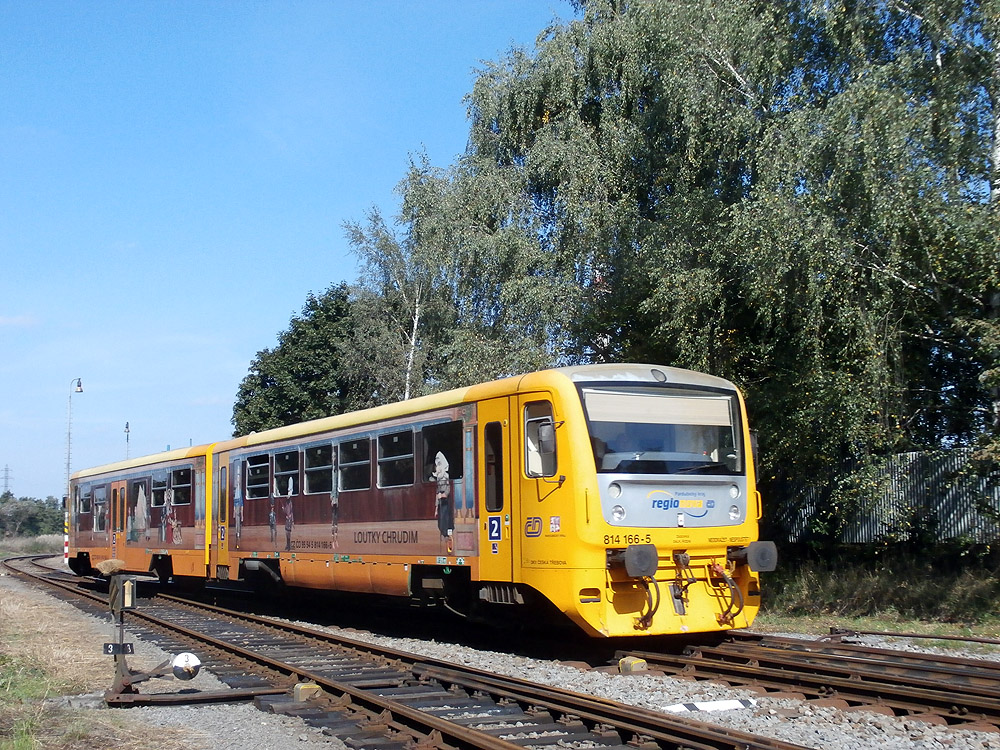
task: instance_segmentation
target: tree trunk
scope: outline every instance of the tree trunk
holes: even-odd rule
[[[992,36],[993,46],[992,68],[988,88],[992,109],[992,140],[990,156],[990,201],[992,209],[1000,214],[1000,19],[993,19],[992,28],[987,27],[987,32]]]
[[[409,400],[411,391],[411,382],[417,345],[418,331],[421,313],[421,307],[420,296],[418,292],[415,297],[411,331],[409,339],[409,349],[407,359],[407,363],[404,390],[404,400]]]
[[[1000,222],[1000,16],[1000,3],[993,2],[986,6],[985,30],[987,37],[992,43],[992,63],[988,85],[989,96],[992,108],[992,139],[990,155],[990,208],[997,222]],[[994,326],[1000,326],[1000,290],[994,289],[987,297],[987,316]],[[991,389],[993,418],[993,431],[995,436],[1000,437],[1000,387],[995,386]],[[1000,366],[1000,362],[993,362],[993,366]]]

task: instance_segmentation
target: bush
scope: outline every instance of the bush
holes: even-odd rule
[[[59,502],[52,496],[43,501],[34,498],[24,497],[16,499],[8,492],[0,496],[0,537],[11,536],[34,536],[62,532],[64,522],[64,512]]]
[[[953,623],[974,624],[993,619],[1000,608],[1000,587],[996,566],[983,565],[983,560],[971,555],[958,563],[947,550],[929,549],[921,557],[906,551],[856,547],[842,549],[826,560],[807,559],[792,562],[786,554],[784,563],[764,581],[765,608],[768,613],[780,616],[833,615],[840,617],[880,617],[918,619]]]

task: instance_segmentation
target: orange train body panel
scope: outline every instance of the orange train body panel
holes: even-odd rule
[[[731,383],[708,375],[654,365],[587,365],[544,371],[77,472],[71,477],[69,563],[83,575],[114,559],[117,568],[222,584],[264,580],[301,588],[362,592],[478,609],[503,618],[509,612],[555,611],[594,636],[699,632],[750,626],[760,604],[759,572],[774,568],[773,544],[757,540],[760,511],[750,437],[742,396]]]

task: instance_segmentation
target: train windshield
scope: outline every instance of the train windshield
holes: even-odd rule
[[[677,389],[586,388],[582,391],[597,469],[600,473],[741,475],[744,470],[740,436],[739,408],[735,394]]]

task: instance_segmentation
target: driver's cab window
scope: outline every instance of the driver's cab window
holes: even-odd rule
[[[525,471],[528,477],[550,477],[555,475],[557,466],[555,444],[555,434],[552,405],[550,401],[537,401],[526,404],[524,411]]]

